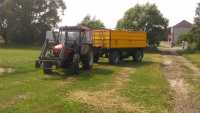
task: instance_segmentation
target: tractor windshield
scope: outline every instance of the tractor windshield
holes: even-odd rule
[[[91,32],[89,31],[61,31],[59,34],[59,40],[58,38],[59,42],[60,43],[62,43],[73,44],[75,41],[77,44],[82,43],[91,43]]]
[[[61,32],[60,35],[59,40],[58,38],[59,42],[60,43],[64,43],[65,41],[65,36],[66,38],[65,33],[66,32]]]
[[[67,42],[69,43],[73,43],[75,40],[78,44],[79,40],[79,37],[80,33],[78,32],[68,32]]]

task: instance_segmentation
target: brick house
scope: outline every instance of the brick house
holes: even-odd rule
[[[179,23],[168,29],[171,29],[169,30],[168,39],[169,42],[172,43],[176,44],[180,35],[184,33],[189,32],[192,28],[192,24],[189,22],[185,20],[184,20]]]

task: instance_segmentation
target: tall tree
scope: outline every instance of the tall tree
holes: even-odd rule
[[[87,26],[94,29],[97,28],[104,28],[105,27],[103,23],[99,20],[96,20],[94,17],[92,20],[90,15],[88,15],[85,17],[84,18],[80,24],[83,25]]]
[[[163,16],[155,4],[151,4],[147,3],[148,4],[142,5],[137,4],[137,5],[131,8],[126,11],[123,18],[119,20],[116,27],[119,29],[127,29],[142,30],[147,32],[148,36],[148,41],[150,46],[157,46],[161,40],[165,38],[166,33],[168,24],[168,20],[165,18]]]
[[[60,21],[59,15],[63,12],[66,7],[63,1],[64,0],[0,0],[0,32],[4,39],[8,40],[11,42],[26,44],[29,44],[34,42],[40,42],[45,39],[43,38],[45,34],[44,32],[46,31],[46,30],[56,26],[56,23]]]
[[[0,0],[0,34],[3,38],[5,42],[6,43],[7,43],[6,30],[7,26],[7,22],[5,12],[6,11],[4,5],[4,0]]]
[[[194,24],[192,30],[189,32],[181,35],[180,37],[180,41],[181,41],[183,40],[188,42],[189,44],[189,49],[196,49],[200,50],[200,3],[198,3],[198,5],[196,9],[194,21]]]
[[[200,26],[200,3],[198,3],[198,6],[197,6],[195,14],[196,16],[194,20],[196,25]]]
[[[191,43],[195,43],[196,48],[195,46],[196,49],[200,49],[200,3],[198,3],[198,5],[196,9],[195,15],[196,15],[194,19],[195,23],[195,24],[192,30],[191,31],[192,37],[188,37],[188,38],[192,38],[193,42]]]

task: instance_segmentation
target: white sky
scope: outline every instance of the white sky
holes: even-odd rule
[[[143,4],[147,2],[151,3],[155,3],[158,7],[158,8],[164,16],[165,17],[169,19],[169,25],[171,26],[183,20],[186,20],[192,23],[195,15],[195,10],[197,6],[197,4],[200,0],[64,0],[66,4],[67,8],[65,12],[65,15],[62,17],[63,21],[59,24],[62,25],[77,25],[77,23],[80,23],[83,18],[88,14],[97,18],[95,19],[100,19],[104,24],[107,28],[115,28],[116,24],[119,19],[123,17],[125,11],[132,7],[136,4],[139,3],[139,4]]]

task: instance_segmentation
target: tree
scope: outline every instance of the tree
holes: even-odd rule
[[[189,43],[189,47],[191,47],[188,49],[196,49],[200,50],[200,3],[198,3],[198,5],[196,9],[194,21],[195,23],[193,26],[192,30],[189,32],[185,34],[182,34],[180,37],[180,41],[187,41]]]
[[[194,20],[196,25],[200,26],[200,3],[198,3],[198,5],[196,9],[196,13],[195,11],[196,15],[195,13],[196,16]]]
[[[3,36],[5,40],[7,40],[12,43],[23,44],[29,44],[34,42],[41,43],[44,39],[45,31],[52,28],[56,26],[57,22],[61,21],[60,20],[59,15],[64,11],[66,7],[63,1],[64,0],[0,0],[0,35],[2,35]]]
[[[90,15],[87,15],[82,21],[80,24],[86,26],[87,26],[94,29],[99,28],[104,28],[105,27],[103,23],[99,20],[96,20],[94,17],[92,20]]]
[[[142,30],[147,32],[148,37],[148,41],[149,45],[154,47],[159,45],[159,42],[165,38],[168,24],[168,20],[165,18],[163,16],[155,4],[151,4],[147,3],[148,4],[142,5],[137,4],[136,6],[131,8],[126,11],[123,18],[119,20],[116,27],[118,28],[116,29],[132,29],[140,31]]]
[[[6,33],[7,23],[6,25],[7,22],[5,14],[4,16],[5,10],[3,6],[4,1],[2,0],[0,0],[0,37],[1,35],[7,45],[7,40]]]

